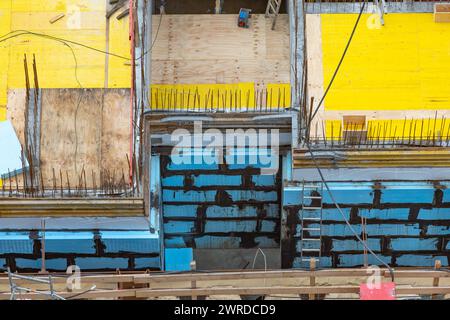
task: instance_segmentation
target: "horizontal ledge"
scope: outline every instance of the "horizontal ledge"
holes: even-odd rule
[[[62,199],[22,199],[0,199],[0,217],[34,217],[38,216],[53,217],[68,217],[93,216],[97,217],[124,216],[128,217],[133,216],[144,216],[144,203],[143,199],[136,198],[130,199],[74,199],[70,198]]]
[[[144,283],[158,283],[175,282],[198,281],[233,280],[266,279],[284,278],[335,277],[357,278],[364,277],[368,277],[373,273],[369,270],[363,269],[348,268],[346,269],[333,269],[313,271],[299,270],[279,270],[257,271],[237,271],[201,273],[160,274],[146,274],[142,273],[118,275],[112,274],[105,274],[82,276],[81,281],[84,283],[94,284],[103,283],[116,283],[131,282],[143,284]],[[450,278],[450,272],[430,269],[431,270],[393,270],[394,278]],[[54,283],[66,283],[68,276],[63,276],[55,274],[52,278]],[[0,276],[0,285],[7,285],[9,280],[6,276]],[[380,269],[380,275],[386,277],[390,277],[389,271],[385,269]]]
[[[92,298],[107,298],[130,297],[142,298],[146,297],[179,296],[224,295],[257,295],[280,294],[319,294],[342,293],[350,293],[359,294],[360,290],[360,286],[306,286],[290,287],[274,286],[272,287],[233,287],[229,288],[217,287],[213,288],[179,289],[146,289],[100,290],[87,292],[78,295],[77,298],[81,299]],[[450,293],[450,287],[399,287],[395,289],[396,294],[446,294]],[[44,296],[34,293],[23,293],[19,296],[26,299],[42,299]],[[63,297],[69,298],[78,294],[77,293],[61,292],[56,293]],[[1,293],[0,300],[6,300],[10,298],[10,293]]]

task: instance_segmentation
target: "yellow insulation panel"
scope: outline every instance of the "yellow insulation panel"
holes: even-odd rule
[[[376,120],[369,120],[364,128],[367,132],[367,138],[384,139],[400,138],[409,139],[436,139],[440,138],[447,139],[450,135],[450,120],[446,119],[418,119],[412,120],[408,119]],[[339,120],[327,120],[325,125],[326,129],[326,135],[327,139],[340,139],[343,135],[343,122]]]
[[[391,13],[385,16],[385,26],[376,23],[376,16],[368,14],[363,15],[342,65],[324,104],[326,110],[400,110],[423,109],[450,109],[450,24],[438,24],[433,22],[433,14],[423,13]],[[357,14],[321,14],[321,21],[324,83],[324,87],[328,84],[343,52],[357,17]]]
[[[131,57],[130,53],[129,26],[129,21],[128,16],[118,21],[115,17],[122,12],[120,11],[110,18],[109,33],[109,51],[122,56],[129,58]],[[124,60],[113,56],[108,57],[109,62],[108,69],[108,87],[113,88],[129,88],[131,79],[131,61]]]
[[[255,105],[255,92],[253,83],[240,83],[236,84],[185,84],[163,85],[151,85],[152,109],[185,108],[187,109],[192,108],[230,108],[230,106],[245,107],[253,108]]]
[[[195,84],[151,85],[152,108],[157,109],[204,108],[226,109],[255,108],[255,105],[261,106],[260,101],[264,99],[263,108],[266,106],[265,97],[267,94],[267,108],[279,108],[288,107],[290,103],[290,84],[268,84],[266,90],[255,90],[255,83],[237,83],[235,84]]]
[[[67,46],[60,42],[33,35],[22,35],[0,44],[0,67],[7,72],[2,72],[0,79],[0,105],[6,104],[6,83],[9,88],[25,88],[24,68],[23,64],[24,54],[28,55],[30,62],[34,53],[36,58],[39,78],[39,83],[42,88],[76,88],[81,86],[88,88],[99,88],[104,87],[105,67],[105,57],[103,53],[93,51],[74,44],[70,44],[74,52]],[[9,19],[0,19],[0,30],[3,35],[12,30],[24,30],[41,33],[81,43],[100,50],[106,50],[106,9],[104,0],[76,0],[50,1],[19,0],[15,1],[1,1],[0,8],[1,15]],[[110,28],[109,51],[129,58],[129,46],[124,45],[128,39],[128,18],[117,20],[114,15],[110,20]],[[121,81],[112,82],[111,87],[130,87],[130,65],[124,59],[108,56],[109,65],[108,76]],[[53,23],[49,20],[61,14],[65,14],[62,18]]]
[[[82,12],[101,11],[105,10],[105,0],[12,0],[12,7],[13,11],[18,12],[33,12],[52,11],[56,11],[65,12],[73,7]],[[5,2],[10,0],[1,0]]]
[[[7,89],[7,80],[8,82],[7,74],[9,58],[9,47],[7,42],[0,42],[0,121],[6,120]],[[0,37],[10,32],[11,18],[11,0],[5,1],[0,1]]]
[[[388,138],[400,138],[404,137],[408,138],[435,139],[440,137],[447,138],[450,132],[450,120],[446,119],[419,119],[415,120],[374,120],[368,121],[367,128],[368,136],[374,138],[379,137],[383,139]]]
[[[327,139],[340,139],[342,136],[342,121],[338,120],[328,120],[325,122],[325,126],[326,134]]]
[[[10,48],[8,83],[8,88],[25,88],[24,68],[23,64],[24,54],[28,55],[29,62],[35,54],[38,71],[39,85],[43,88],[65,88],[88,87],[95,88],[104,86],[104,70],[105,60],[104,55],[71,43],[73,51],[67,46],[60,42],[32,35],[23,35],[7,41]],[[14,1],[11,12],[11,30],[24,30],[41,33],[82,43],[104,51],[106,38],[105,29],[105,19],[98,17],[103,17],[105,13],[105,2],[96,0],[92,1],[51,1]],[[53,23],[49,23],[51,19],[63,13],[65,16]]]
[[[281,107],[284,108],[289,108],[291,99],[290,94],[290,84],[267,84],[268,101],[268,105],[273,108]]]

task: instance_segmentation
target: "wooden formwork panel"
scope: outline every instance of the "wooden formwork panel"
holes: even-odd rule
[[[129,89],[42,89],[41,149],[41,167],[44,185],[48,188],[53,187],[53,170],[55,170],[57,186],[60,186],[60,169],[63,179],[63,185],[67,186],[67,179],[73,189],[79,182],[79,177],[84,167],[86,176],[86,187],[92,187],[94,183],[92,176],[94,172],[97,187],[99,186],[100,172],[108,170],[111,174],[115,173],[117,181],[122,177],[122,171],[127,177],[128,167],[127,156],[130,144],[130,126]],[[21,89],[9,90],[8,101],[8,117],[11,121],[22,145],[24,145],[24,124],[25,90]],[[21,175],[18,179],[19,186],[23,185]],[[13,183],[15,188],[15,177]],[[8,186],[9,182],[4,183]]]
[[[289,24],[287,15],[280,15],[277,21],[277,30],[271,30],[271,20],[266,18],[262,15],[252,15],[249,29],[237,28],[237,15],[168,15],[163,17],[156,42],[152,51],[152,83],[159,84],[190,83],[224,83],[253,82],[257,84],[276,83],[289,83]],[[153,32],[155,37],[158,26],[159,18],[154,15]]]

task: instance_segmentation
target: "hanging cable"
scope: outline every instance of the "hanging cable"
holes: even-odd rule
[[[155,36],[155,37],[152,42],[151,47],[140,56],[141,57],[136,58],[136,60],[142,59],[146,54],[151,53],[158,37],[160,28],[161,26],[163,14],[163,10],[162,12],[161,10],[160,17],[157,29]]]
[[[30,35],[49,39],[61,42],[69,43],[75,45],[104,54],[112,56],[129,61],[133,59],[118,54],[107,51],[102,50],[76,41],[71,40],[42,33],[35,32],[27,30],[23,30],[14,30],[7,33],[1,36],[0,37],[0,43],[5,42],[11,39],[19,37],[25,35]],[[162,20],[163,15],[161,12],[159,22],[155,37],[152,43],[151,48],[135,59],[136,60],[142,59],[145,55],[151,52],[157,40]]]
[[[90,50],[109,55],[122,59],[127,60],[131,60],[130,58],[106,51],[98,49],[88,45],[78,42],[63,38],[53,36],[41,33],[29,31],[27,30],[14,30],[0,37],[0,43],[23,35],[31,35],[39,37],[47,38],[52,40],[69,43],[71,44],[80,46]],[[6,36],[11,35],[8,37]]]
[[[388,269],[390,273],[392,282],[394,282],[394,276],[393,269],[385,262],[374,252],[370,249],[366,242],[361,238],[353,227],[348,220],[337,202],[334,197],[326,181],[318,163],[312,151],[309,141],[306,140],[306,144],[309,151],[314,164],[325,187],[332,201],[342,216],[345,222],[351,231],[355,236],[363,245],[366,250],[378,261]]]

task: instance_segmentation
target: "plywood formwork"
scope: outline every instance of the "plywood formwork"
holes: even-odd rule
[[[127,17],[116,19],[119,12],[110,17],[108,23],[104,17],[106,10],[104,2],[98,0],[90,2],[85,1],[81,3],[44,1],[37,5],[37,1],[23,2],[14,1],[12,6],[1,5],[0,10],[6,18],[0,26],[1,35],[11,31],[24,30],[45,34],[81,43],[101,51],[107,47],[112,54],[105,59],[104,54],[72,43],[68,47],[60,42],[34,35],[25,34],[6,40],[0,45],[0,66],[4,66],[0,84],[0,120],[5,119],[6,90],[26,87],[23,68],[23,54],[36,55],[40,88],[129,88],[131,81],[131,64],[129,60],[129,22]],[[252,15],[250,29],[238,28],[236,14],[206,15],[153,15],[152,20],[152,31],[154,45],[152,49],[152,84],[225,84],[251,82],[264,86],[269,83],[289,83],[289,28],[287,15],[279,15],[276,30],[271,30],[271,19],[265,19],[264,15]],[[70,10],[80,9],[79,16],[82,24],[74,28],[69,21],[75,16]],[[52,24],[49,20],[65,12],[64,17]],[[109,22],[109,32],[105,29]]]
[[[269,83],[289,83],[289,27],[287,15],[280,15],[277,22],[277,27],[275,31],[271,30],[271,20],[265,19],[264,15],[252,15],[250,29],[237,28],[237,15],[164,15],[162,19],[159,33],[152,52],[152,83],[159,84],[174,84],[181,83],[185,84],[254,82],[261,85]],[[155,37],[159,22],[159,17],[153,16],[153,32]]]
[[[92,175],[94,174],[97,186],[99,187],[100,171],[108,171],[116,176],[116,181],[122,177],[122,172],[128,172],[127,154],[129,153],[130,136],[129,109],[129,89],[42,89],[41,150],[41,167],[44,185],[48,187],[53,187],[53,171],[54,169],[59,187],[60,183],[60,169],[63,175],[64,184],[67,184],[67,175],[72,187],[79,183],[79,176],[84,168],[87,177],[86,182],[87,187],[94,186]],[[20,141],[24,146],[24,123],[25,89],[17,89],[9,91],[8,108],[8,117],[13,124]],[[23,185],[20,178],[19,176],[19,184]],[[9,185],[6,181],[4,185]]]

